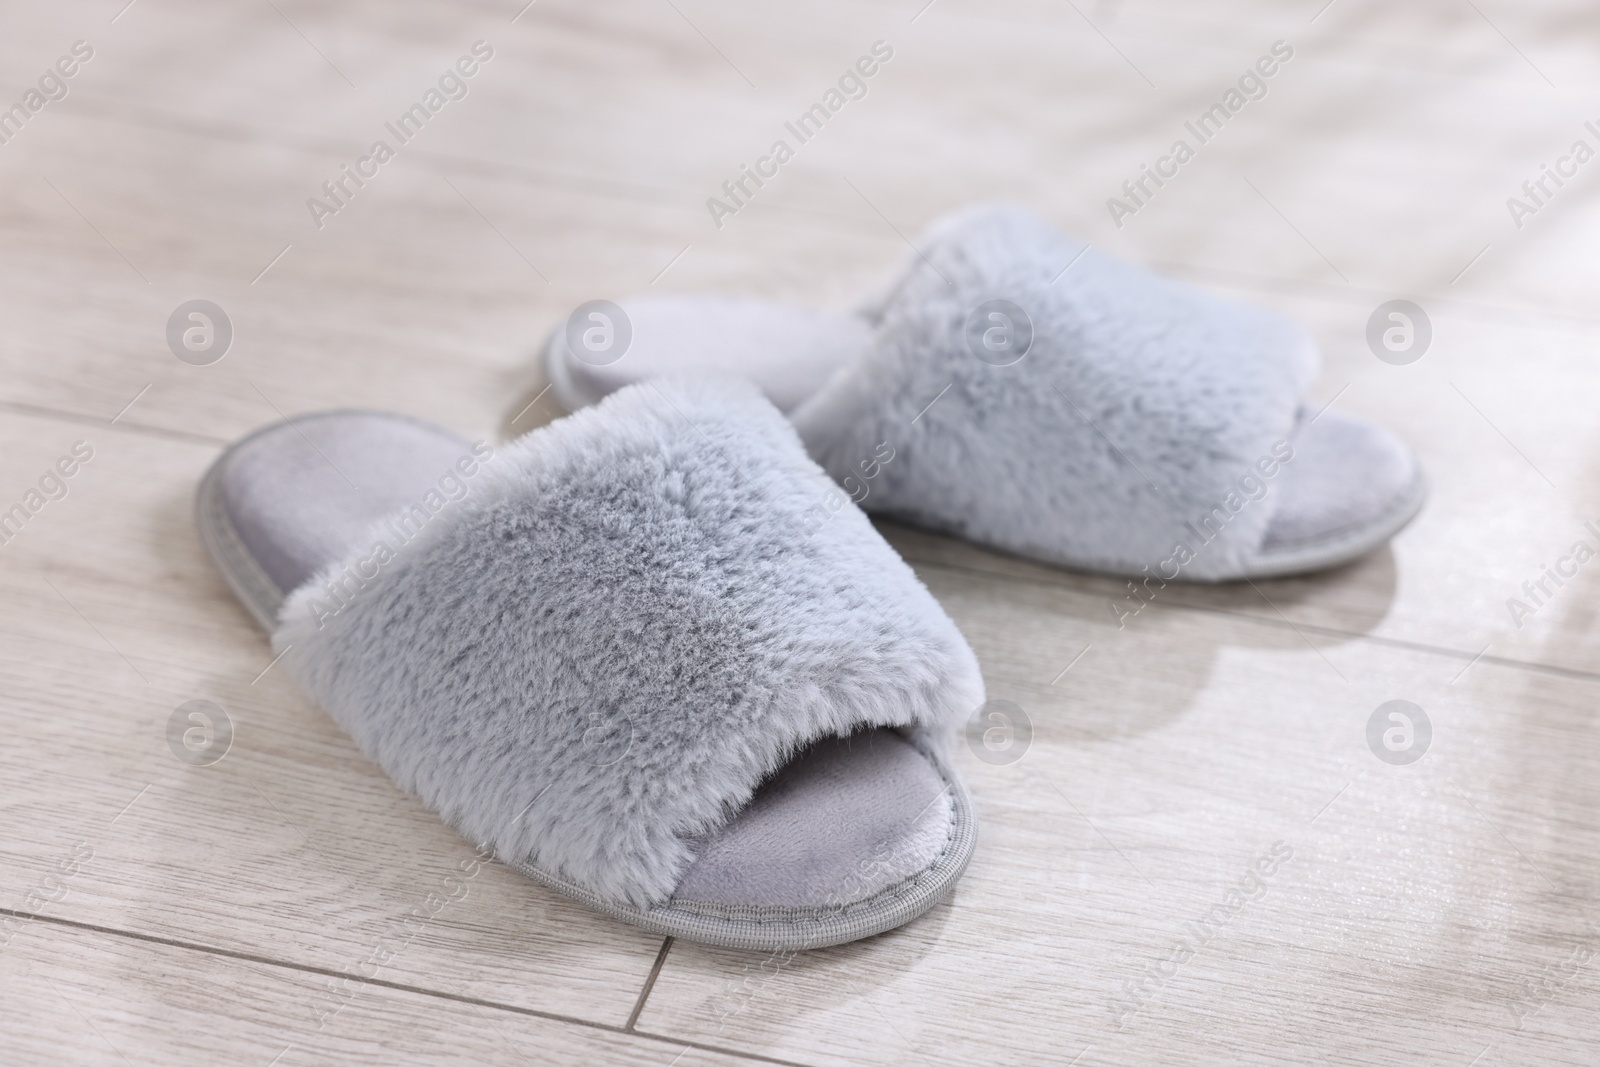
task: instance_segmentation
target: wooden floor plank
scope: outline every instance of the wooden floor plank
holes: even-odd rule
[[[499,49],[464,100],[450,106],[394,167],[408,169],[441,155],[606,191],[660,197],[695,223],[689,241],[717,242],[761,214],[880,222],[846,177],[909,233],[938,213],[977,199],[1015,198],[1130,258],[1259,271],[1409,293],[1465,293],[1492,302],[1585,315],[1594,278],[1583,251],[1598,221],[1581,177],[1518,229],[1505,201],[1582,136],[1595,74],[1569,33],[1577,8],[1489,17],[1456,5],[1419,5],[1397,16],[1384,5],[1343,1],[1314,22],[1304,13],[1233,4],[1196,16],[1170,4],[1100,4],[1104,28],[1054,5],[943,2],[912,22],[915,5],[695,5],[691,14],[639,0],[600,12],[576,3],[539,4],[511,26],[498,5],[370,5],[349,11],[288,4],[284,13],[180,3],[132,13],[84,74],[78,94],[42,116],[30,135],[82,107],[154,111],[335,146],[334,157],[300,174],[296,194],[264,203],[285,240],[316,237],[302,203],[342,159],[363,148],[479,33]],[[880,38],[897,50],[863,99],[849,108],[726,228],[715,229],[703,202],[831,85],[840,71]],[[1296,51],[1261,99],[1247,107],[1124,227],[1114,225],[1105,203],[1161,153],[1277,39]],[[48,40],[68,40],[88,14],[65,9],[17,46],[18,57],[47,58]],[[1458,285],[1450,284],[1486,245],[1492,248]],[[211,197],[227,185],[214,174]]]
[[[0,1056],[13,1063],[125,1064],[133,1061],[172,1064],[256,1063],[290,1067],[307,1064],[510,1064],[677,1063],[681,1066],[733,1067],[751,1060],[577,1023],[533,1016],[477,1000],[464,986],[449,998],[403,990],[374,981],[353,980],[330,987],[329,978],[264,961],[241,960],[176,947],[153,945],[37,920],[20,923],[0,954],[0,984],[8,1009],[7,1025],[0,1034]]]

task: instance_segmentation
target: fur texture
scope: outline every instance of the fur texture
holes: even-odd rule
[[[957,629],[905,564],[852,505],[817,527],[814,508],[838,491],[806,455],[789,423],[751,387],[733,381],[661,382],[632,387],[503,448],[472,495],[436,518],[330,619],[316,607],[324,585],[348,560],[315,577],[287,600],[274,641],[291,673],[401,786],[416,793],[466,836],[617,901],[643,907],[667,900],[694,856],[695,839],[722,825],[747,802],[756,786],[808,740],[870,725],[950,727],[985,699],[975,658]]]
[[[886,443],[896,454],[866,485],[866,508],[1015,553],[1069,565],[1134,575],[1172,556],[1176,543],[1199,544],[1185,525],[1222,512],[1221,532],[1184,566],[1184,577],[1217,579],[1242,574],[1262,542],[1276,500],[1241,502],[1236,483],[1279,442],[1292,438],[1300,398],[1315,376],[1317,360],[1310,339],[1293,324],[1274,314],[1218,298],[1091,251],[1021,209],[987,206],[946,219],[923,236],[902,277],[866,311],[876,328],[876,345],[866,358],[840,371],[792,416],[810,452],[834,477],[863,483],[864,464]],[[1013,301],[1032,319],[1033,343],[1021,361],[1001,367],[979,360],[963,333],[972,310],[993,297]]]

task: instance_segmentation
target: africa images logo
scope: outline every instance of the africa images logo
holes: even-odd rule
[[[1397,698],[1381,704],[1369,717],[1365,732],[1369,749],[1383,762],[1399,766],[1409,765],[1422,758],[1431,744],[1432,732],[1431,722],[1424,710],[1413,702]]]

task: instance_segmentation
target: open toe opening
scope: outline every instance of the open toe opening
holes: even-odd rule
[[[1284,464],[1276,480],[1277,506],[1265,535],[1254,575],[1261,576],[1328,566],[1357,557],[1385,542],[1414,516],[1421,505],[1426,486],[1412,451],[1395,435],[1376,425],[1329,410],[1312,419],[1303,416],[1293,440],[1293,458]]]
[[[820,740],[804,748],[760,786],[746,807],[700,845],[696,859],[677,886],[671,904],[737,912],[750,909],[789,909],[809,911],[846,908],[897,887],[935,865],[951,844],[957,811],[952,788],[936,766],[914,744],[892,730],[874,729]]]

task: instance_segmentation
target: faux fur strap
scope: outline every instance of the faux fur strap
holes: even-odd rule
[[[288,599],[274,641],[293,675],[400,785],[416,793],[468,837],[616,901],[645,906],[666,899],[693,858],[696,838],[727,822],[762,780],[808,740],[869,725],[946,727],[984,700],[975,658],[954,625],[905,564],[807,456],[790,426],[751,386],[704,381],[637,385],[501,449],[474,482],[470,496],[450,504],[408,544],[394,543],[393,525],[374,527],[371,546],[324,572]]]
[[[1180,565],[1189,579],[1237,575],[1260,545],[1275,505],[1261,472],[1277,469],[1294,431],[1300,399],[1316,373],[1316,355],[1309,338],[1287,320],[1127,266],[1060,234],[1040,219],[1019,209],[986,207],[946,219],[924,234],[902,277],[867,313],[876,326],[875,350],[838,374],[792,416],[809,450],[836,477],[861,486],[866,508],[1038,559],[1132,574],[1175,558],[1175,545],[1204,545]],[[868,481],[862,465],[883,442],[895,457]]]

